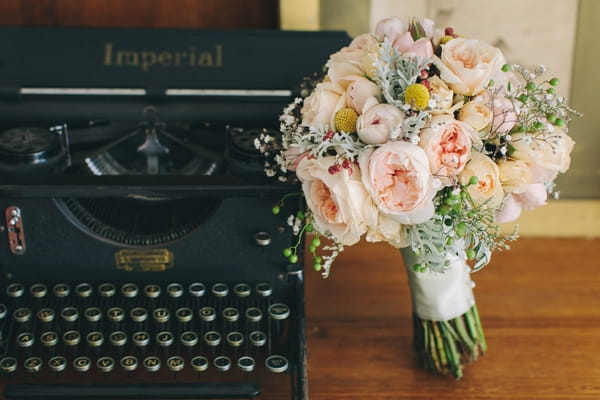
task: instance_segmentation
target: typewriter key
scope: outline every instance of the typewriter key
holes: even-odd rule
[[[261,331],[254,331],[249,334],[249,339],[253,346],[258,347],[259,347],[263,346],[266,342],[267,341],[267,337],[265,333]]]
[[[246,309],[245,315],[248,320],[252,322],[259,322],[262,318],[262,314],[263,316],[261,309],[260,309],[256,307],[248,307],[250,308]]]
[[[229,332],[226,337],[227,342],[230,346],[234,347],[238,347],[241,346],[244,340],[244,335],[239,332],[234,332]]]
[[[158,308],[153,311],[153,316],[154,320],[158,323],[164,323],[168,322],[170,316],[169,311],[168,309],[164,308]]]
[[[100,320],[102,316],[102,311],[100,308],[96,307],[89,307],[84,310],[84,315],[85,319],[89,322],[96,322]]]
[[[82,284],[78,284],[75,288],[76,295],[82,298],[86,298],[91,296],[93,289],[91,285],[87,283],[80,283]]]
[[[229,370],[231,366],[231,361],[229,357],[225,356],[219,356],[214,359],[213,364],[218,371],[224,372]]]
[[[207,358],[203,356],[196,356],[191,359],[190,363],[192,367],[195,371],[200,372],[205,371],[208,367],[209,363]]]
[[[162,331],[164,332],[159,332],[156,336],[156,341],[159,346],[164,347],[168,347],[172,345],[174,341],[174,336],[171,332],[167,331]]]
[[[81,334],[77,331],[72,330],[65,332],[63,335],[63,341],[66,346],[75,346],[79,344],[81,339]]]
[[[242,298],[247,297],[251,294],[251,290],[250,286],[244,283],[239,283],[234,286],[234,293],[238,296]]]
[[[100,347],[104,342],[104,335],[100,332],[95,331],[87,334],[86,339],[87,342],[89,346],[94,347]]]
[[[116,288],[114,284],[110,283],[104,283],[99,286],[98,290],[101,296],[107,298],[114,296],[116,292]]]
[[[290,311],[288,306],[282,303],[276,303],[269,306],[268,310],[270,317],[274,319],[275,320],[283,320],[289,317]]]
[[[272,355],[267,358],[265,362],[267,369],[272,372],[277,373],[281,373],[286,371],[288,367],[288,362],[286,358],[282,356],[278,355]]]
[[[82,357],[78,357],[73,360],[73,367],[76,371],[81,372],[85,372],[89,370],[91,366],[91,362],[90,358],[83,356]]]
[[[32,333],[30,332],[24,332],[19,334],[18,334],[16,338],[17,345],[20,347],[25,348],[31,347],[34,343],[34,337]]]
[[[256,291],[259,295],[263,297],[267,297],[271,295],[272,293],[272,287],[270,283],[264,282],[256,285]]]
[[[147,318],[147,312],[145,308],[137,307],[130,310],[130,316],[133,322],[142,322],[146,320]]]
[[[111,357],[105,356],[98,358],[98,359],[96,363],[97,368],[102,372],[106,372],[104,373],[110,372],[114,369],[114,365],[115,365],[114,361]]]
[[[65,307],[61,312],[61,316],[64,321],[69,322],[73,322],[77,320],[79,316],[78,311],[76,308],[72,307]]]
[[[181,371],[184,367],[184,360],[182,357],[178,356],[173,356],[167,359],[167,366],[170,371],[175,372]]]
[[[137,296],[139,290],[137,285],[133,283],[126,283],[128,284],[124,284],[121,288],[121,292],[124,297],[129,298],[133,298]]]
[[[125,332],[121,331],[113,331],[109,336],[109,340],[112,345],[118,347],[123,346],[126,344],[127,340],[127,336]]]
[[[182,345],[187,347],[191,347],[195,346],[198,342],[198,336],[195,332],[191,331],[186,331],[181,334],[180,339]]]
[[[22,323],[28,322],[31,318],[31,311],[27,308],[19,308],[14,311],[13,316],[15,320],[16,321]]]
[[[45,297],[47,293],[47,289],[46,285],[41,283],[33,284],[30,288],[30,293],[32,297],[37,298],[41,298]]]
[[[24,287],[22,284],[18,283],[13,283],[9,285],[8,284],[6,291],[7,295],[12,298],[16,298],[21,297],[24,293]]]
[[[255,365],[255,361],[252,357],[248,356],[243,356],[238,359],[237,365],[239,369],[245,372],[249,372],[254,370]]]
[[[193,314],[192,310],[190,308],[184,307],[176,310],[176,316],[179,322],[184,323],[186,323],[192,320]]]
[[[151,372],[155,372],[159,370],[161,365],[160,359],[158,357],[154,356],[149,356],[151,357],[146,357],[143,361],[144,368],[148,371]]]
[[[1,359],[0,360],[0,370],[3,372],[8,373],[13,372],[16,370],[17,366],[17,361],[15,358],[11,357],[5,357]]]
[[[55,372],[60,372],[64,370],[66,366],[66,361],[65,357],[59,356],[54,356],[48,360],[48,365],[51,370]]]
[[[137,332],[133,334],[132,339],[134,344],[139,347],[143,347],[148,345],[150,340],[150,336],[147,332],[141,331],[142,332]]]
[[[24,362],[24,367],[27,371],[32,373],[36,373],[40,371],[42,366],[42,359],[38,357],[28,357]]]
[[[178,298],[182,296],[183,292],[183,288],[181,284],[175,283],[173,283],[168,285],[166,289],[169,296],[173,298]]]
[[[221,336],[219,332],[213,331],[209,331],[204,334],[204,341],[208,346],[215,347],[219,345],[221,341]]]
[[[53,286],[53,292],[56,298],[62,298],[67,297],[70,293],[70,286],[64,283],[60,283]]]
[[[203,321],[208,322],[215,320],[216,316],[216,312],[214,308],[210,307],[202,307],[199,311],[199,316]]]
[[[188,290],[191,296],[196,297],[200,297],[204,295],[205,293],[205,285],[201,283],[192,283],[191,285],[190,283]]]
[[[129,372],[133,371],[137,369],[138,363],[137,358],[133,356],[125,356],[120,360],[120,364],[121,366],[124,370]]]
[[[51,347],[55,346],[58,342],[58,335],[56,332],[48,331],[50,332],[46,332],[41,335],[40,340],[41,344],[45,347]]]
[[[234,307],[228,307],[224,309],[223,308],[222,314],[224,319],[230,322],[234,322],[238,320],[240,314],[238,309]]]
[[[149,298],[155,298],[159,297],[161,293],[161,287],[155,284],[149,284],[144,287],[144,292],[146,297]]]
[[[125,313],[123,309],[119,307],[113,307],[108,309],[106,314],[108,319],[113,322],[119,322],[123,320]]]
[[[55,313],[53,309],[51,308],[43,308],[39,310],[37,314],[37,318],[42,322],[48,323],[53,321],[55,317]]]
[[[224,297],[228,295],[229,291],[229,287],[224,283],[217,283],[212,286],[212,292],[215,297]]]
[[[7,311],[7,306],[4,304],[0,303],[0,320],[4,318],[6,316],[8,309]]]
[[[268,233],[264,232],[259,232],[254,235],[254,238],[257,245],[262,246],[266,246],[270,244],[271,242],[271,238]]]

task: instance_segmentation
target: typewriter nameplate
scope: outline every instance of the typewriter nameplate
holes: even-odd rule
[[[163,271],[174,268],[174,257],[172,252],[166,249],[121,249],[115,253],[115,260],[117,269],[124,270],[128,272],[140,272]]]

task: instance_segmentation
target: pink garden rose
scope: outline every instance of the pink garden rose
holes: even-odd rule
[[[505,223],[515,221],[520,215],[522,210],[532,210],[546,204],[547,196],[547,192],[545,186],[542,184],[530,184],[525,186],[523,192],[519,193],[512,193],[507,196],[500,211],[496,215],[496,221],[500,223]]]
[[[392,131],[405,119],[405,113],[398,108],[390,104],[377,104],[376,99],[372,98],[372,101],[367,101],[362,115],[360,115],[357,121],[357,134],[362,141],[367,144],[382,144],[386,142],[390,139]],[[376,105],[369,106],[374,103]]]
[[[380,90],[379,86],[370,80],[363,77],[356,77],[348,84],[346,91],[346,100],[347,106],[351,108],[359,114],[361,114],[365,105],[367,100],[380,94]]]
[[[386,142],[378,149],[368,148],[359,156],[359,163],[363,182],[374,202],[381,212],[402,224],[415,224],[425,222],[433,216],[434,212],[433,198],[436,194],[437,188],[429,167],[429,161],[423,149],[411,143],[402,141]]]

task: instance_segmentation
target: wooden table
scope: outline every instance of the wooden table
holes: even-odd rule
[[[543,399],[600,399],[600,239],[519,239],[510,251],[496,253],[490,265],[473,275],[476,282],[475,294],[488,344],[488,353],[478,361],[466,367],[464,377],[459,382],[450,376],[434,376],[421,369],[412,347],[412,323],[410,294],[402,260],[398,251],[385,244],[362,243],[349,248],[339,257],[329,278],[323,280],[318,273],[307,273],[306,288],[309,382],[310,400],[385,399],[515,399],[520,400]]]

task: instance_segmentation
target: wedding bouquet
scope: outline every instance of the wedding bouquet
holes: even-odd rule
[[[327,276],[337,254],[364,237],[368,242],[386,241],[403,252],[413,300],[415,344],[428,370],[462,376],[462,366],[487,350],[472,291],[470,274],[489,263],[493,250],[506,249],[517,233],[503,235],[498,224],[516,219],[522,211],[545,205],[548,196],[557,196],[554,181],[558,173],[566,172],[574,142],[566,132],[573,111],[556,92],[557,78],[543,80],[544,66],[532,69],[508,63],[499,49],[476,39],[460,37],[452,28],[436,29],[432,20],[394,17],[379,21],[373,34],[363,34],[329,57],[322,78],[304,81],[302,95],[294,100],[280,116],[282,137],[260,136],[254,143],[267,158],[265,172],[285,182],[300,182],[306,209],[288,217],[288,223],[299,237],[312,231],[312,240],[307,240],[314,268]],[[299,244],[282,250],[292,263],[298,262]],[[288,197],[272,207],[275,214]]]

